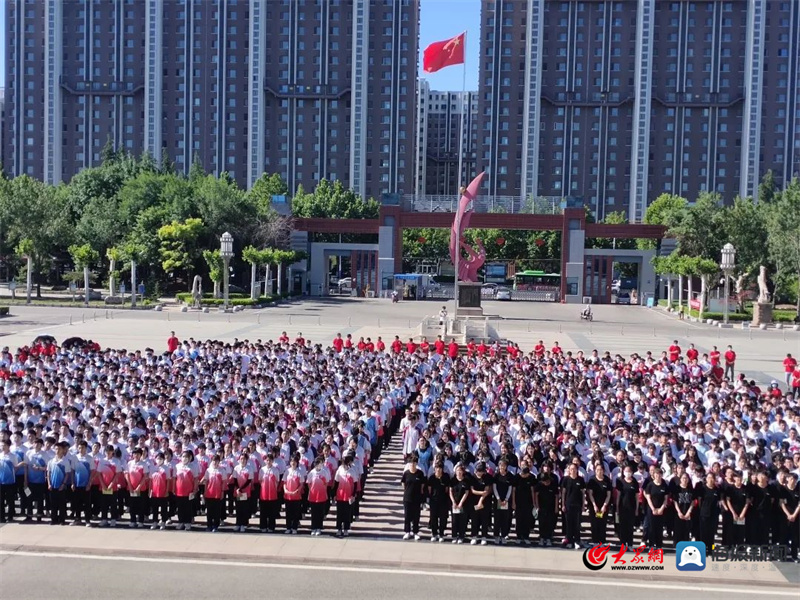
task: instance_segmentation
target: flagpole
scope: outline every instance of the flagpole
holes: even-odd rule
[[[464,146],[465,124],[467,116],[466,95],[466,64],[467,54],[466,50],[467,38],[467,30],[464,33],[464,61],[462,64],[462,86],[461,107],[462,111],[460,127],[458,166],[457,195],[456,207],[459,206],[461,191],[463,184],[463,152]],[[460,224],[456,229],[455,259],[454,264],[455,269],[454,286],[454,300],[453,323],[455,325],[458,313],[459,270],[460,252]]]

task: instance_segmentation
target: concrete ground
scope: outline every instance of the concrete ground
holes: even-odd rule
[[[29,306],[11,306],[11,317],[0,318],[0,346],[14,347],[31,342],[36,335],[48,333],[61,340],[71,336],[90,337],[103,346],[164,349],[170,331],[175,330],[179,338],[256,339],[277,338],[284,329],[293,338],[299,331],[313,341],[327,344],[337,332],[375,338],[380,335],[387,341],[398,335],[405,339],[417,333],[420,321],[426,316],[437,315],[442,303],[434,301],[392,303],[384,299],[325,298],[296,301],[273,307],[230,314],[215,312],[204,314],[198,311],[182,313],[173,308],[162,312]],[[556,340],[567,350],[597,350],[626,354],[650,350],[658,354],[676,339],[685,350],[691,342],[702,352],[732,344],[738,355],[737,369],[764,384],[774,379],[783,382],[782,360],[788,352],[800,355],[800,332],[789,330],[765,330],[719,329],[707,325],[680,321],[662,310],[635,306],[602,305],[594,307],[595,320],[591,324],[579,319],[580,306],[547,303],[486,301],[484,305],[485,314],[497,316],[494,326],[502,337],[515,341],[525,350],[530,350],[540,338],[548,347]],[[451,300],[447,305],[449,313],[454,312]]]

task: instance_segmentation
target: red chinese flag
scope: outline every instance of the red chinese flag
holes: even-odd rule
[[[426,73],[434,73],[445,67],[464,63],[464,58],[465,32],[445,41],[434,42],[424,49],[423,68]]]

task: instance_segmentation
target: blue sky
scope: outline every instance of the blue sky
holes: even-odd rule
[[[450,38],[464,31],[468,31],[466,48],[467,90],[477,90],[479,48],[480,0],[421,0],[420,47],[419,74],[429,80],[432,89],[443,91],[461,91],[463,72],[460,66],[448,67],[434,74],[423,74],[422,69],[422,52],[427,45],[433,42]],[[5,11],[0,9],[0,31],[4,37],[5,32]],[[0,44],[0,64],[4,64],[5,39]],[[5,86],[5,71],[0,67],[0,87]]]

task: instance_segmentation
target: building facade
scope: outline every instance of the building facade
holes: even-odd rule
[[[311,189],[321,177],[341,180],[365,196],[413,192],[419,0],[41,0],[7,0],[6,11],[7,139],[1,150],[9,174],[27,173],[54,183],[70,177],[82,168],[97,164],[106,141],[137,154],[147,151],[157,160],[167,155],[181,171],[187,172],[196,156],[210,173],[229,172],[242,186],[249,186],[264,172],[281,174],[294,190],[298,184]]]
[[[600,219],[613,210],[626,212],[632,221],[640,221],[649,202],[665,191],[694,199],[701,191],[716,191],[729,203],[738,194],[755,196],[760,178],[770,168],[782,185],[800,170],[800,3],[784,0],[483,0],[479,75],[478,166],[489,171],[487,194],[530,196],[569,196],[582,199]]]
[[[418,145],[423,151],[417,155],[418,164],[416,172],[418,178],[416,188],[417,195],[457,195],[461,186],[467,184],[476,174],[477,111],[478,109],[477,92],[450,92],[430,91],[428,83],[422,78],[419,85],[417,113]],[[459,157],[461,157],[461,176],[459,182]]]

